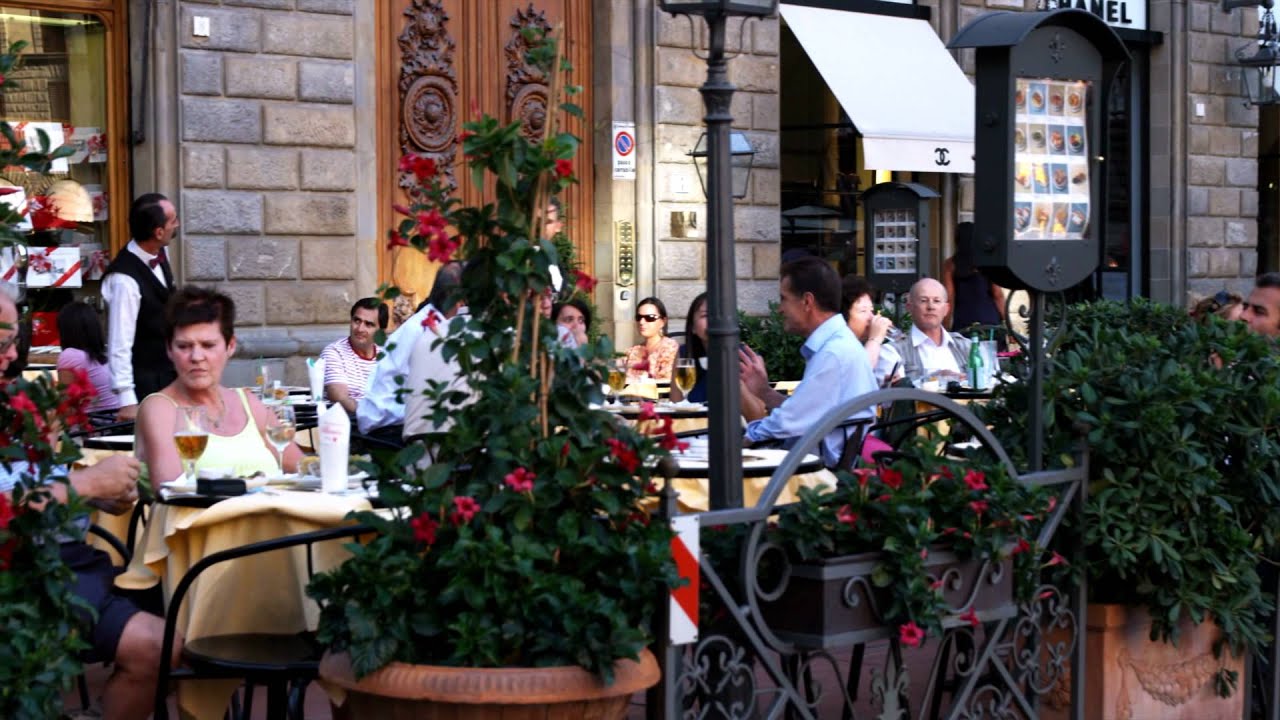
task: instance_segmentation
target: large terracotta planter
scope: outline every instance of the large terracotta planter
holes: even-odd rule
[[[897,629],[884,625],[880,609],[889,606],[889,590],[875,587],[870,576],[883,556],[879,553],[862,553],[808,562],[792,561],[789,574],[782,588],[768,588],[760,601],[760,611],[766,624],[779,638],[807,649],[830,648],[865,642],[897,634]],[[1012,617],[1018,612],[1013,599],[1013,568],[1011,555],[995,561],[976,559],[963,560],[948,550],[939,548],[929,552],[925,569],[930,578],[942,582],[943,598],[953,613],[960,614],[972,610],[983,622]]]
[[[1214,657],[1213,644],[1220,634],[1211,620],[1195,625],[1188,618],[1182,621],[1178,646],[1150,639],[1150,618],[1146,610],[1122,605],[1092,603],[1087,607],[1085,717],[1094,720],[1236,720],[1243,715],[1244,686],[1243,659],[1224,651],[1222,658]],[[1048,701],[1042,711],[1043,720],[1066,718],[1071,678],[1068,674],[1047,697]],[[1235,692],[1227,699],[1216,696],[1214,678],[1220,668],[1237,671],[1241,680]]]
[[[393,663],[357,681],[346,653],[326,654],[320,665],[320,676],[331,688],[345,691],[345,702],[336,705],[335,718],[394,720],[422,719],[487,720],[515,717],[535,717],[556,720],[598,719],[619,720],[625,717],[630,696],[657,683],[661,675],[655,659],[648,650],[642,651],[639,661],[620,660],[615,666],[615,682],[606,686],[594,675],[578,667],[480,669]]]

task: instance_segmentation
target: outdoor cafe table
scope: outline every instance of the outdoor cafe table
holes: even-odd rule
[[[156,502],[131,564],[115,581],[118,588],[145,589],[162,583],[166,604],[178,582],[195,563],[210,554],[256,542],[343,525],[348,512],[371,509],[370,499],[361,495],[337,495],[271,489],[219,501],[205,508]],[[308,579],[307,548],[302,546],[213,566],[202,574],[188,594],[178,620],[178,628],[189,640],[215,634],[257,632],[300,632],[316,628],[319,608],[304,594]],[[180,708],[195,718],[221,718],[238,681],[183,681],[179,695]],[[341,541],[317,544],[310,549],[315,573],[336,567],[349,556]]]
[[[678,502],[682,512],[701,512],[709,509],[709,468],[704,444],[695,444],[685,453],[673,452],[672,457],[680,467],[671,484],[678,494]],[[767,487],[774,472],[782,463],[790,451],[776,448],[744,448],[742,452],[743,486],[744,505],[749,507],[756,503]],[[777,500],[778,505],[796,502],[801,487],[816,488],[820,486],[836,487],[837,479],[833,473],[825,469],[819,457],[808,453],[802,460],[797,473],[789,478]],[[661,488],[662,479],[654,477],[654,482]],[[705,444],[705,436],[699,439]]]

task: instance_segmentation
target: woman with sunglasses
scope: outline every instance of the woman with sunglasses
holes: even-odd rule
[[[627,354],[628,381],[649,378],[660,381],[669,382],[672,378],[673,370],[680,346],[674,339],[665,335],[668,314],[664,304],[657,297],[648,297],[639,302],[635,318],[642,342],[630,348]]]

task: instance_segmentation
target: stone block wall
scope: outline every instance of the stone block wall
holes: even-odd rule
[[[1258,161],[1258,108],[1246,106],[1241,91],[1240,66],[1235,62],[1234,50],[1249,43],[1257,31],[1256,10],[1222,12],[1219,4],[1203,0],[1190,0],[1186,41],[1187,122],[1186,173],[1186,262],[1187,292],[1196,295],[1211,294],[1225,288],[1247,292],[1257,271]],[[1173,297],[1175,302],[1186,299]]]
[[[182,281],[216,285],[237,300],[241,338],[249,353],[272,355],[312,354],[343,333],[313,326],[345,324],[350,305],[358,298],[356,284],[357,218],[354,0],[185,0],[179,4],[177,76],[180,109],[181,221]],[[210,37],[196,37],[192,31],[195,16],[210,18]]]
[[[698,89],[706,78],[706,62],[694,55],[693,44],[705,51],[706,29],[701,19],[694,23],[691,34],[689,19],[657,12],[654,64],[655,210],[655,294],[663,300],[675,321],[672,329],[680,329],[692,299],[707,288],[706,231],[706,202],[695,167],[687,154],[696,144],[703,130],[704,105]],[[735,203],[735,258],[739,308],[751,314],[765,314],[769,300],[777,299],[780,250],[779,125],[779,19],[751,20],[743,30],[737,18],[730,20],[727,41],[729,52],[740,53],[729,62],[730,79],[737,87],[731,108],[734,119],[733,130],[745,133],[755,151],[748,195]],[[696,229],[676,238],[672,228],[672,212],[696,212]]]

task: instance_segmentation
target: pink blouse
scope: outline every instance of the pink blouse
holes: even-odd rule
[[[679,350],[679,344],[673,338],[663,337],[657,348],[650,352],[644,343],[630,347],[627,354],[628,374],[628,380],[650,378],[661,381],[671,381],[675,363]]]
[[[120,400],[112,388],[113,382],[113,377],[107,365],[98,363],[85,352],[74,348],[64,348],[59,355],[56,364],[56,370],[81,370],[87,373],[89,380],[98,392],[88,411],[112,410],[120,407]]]

